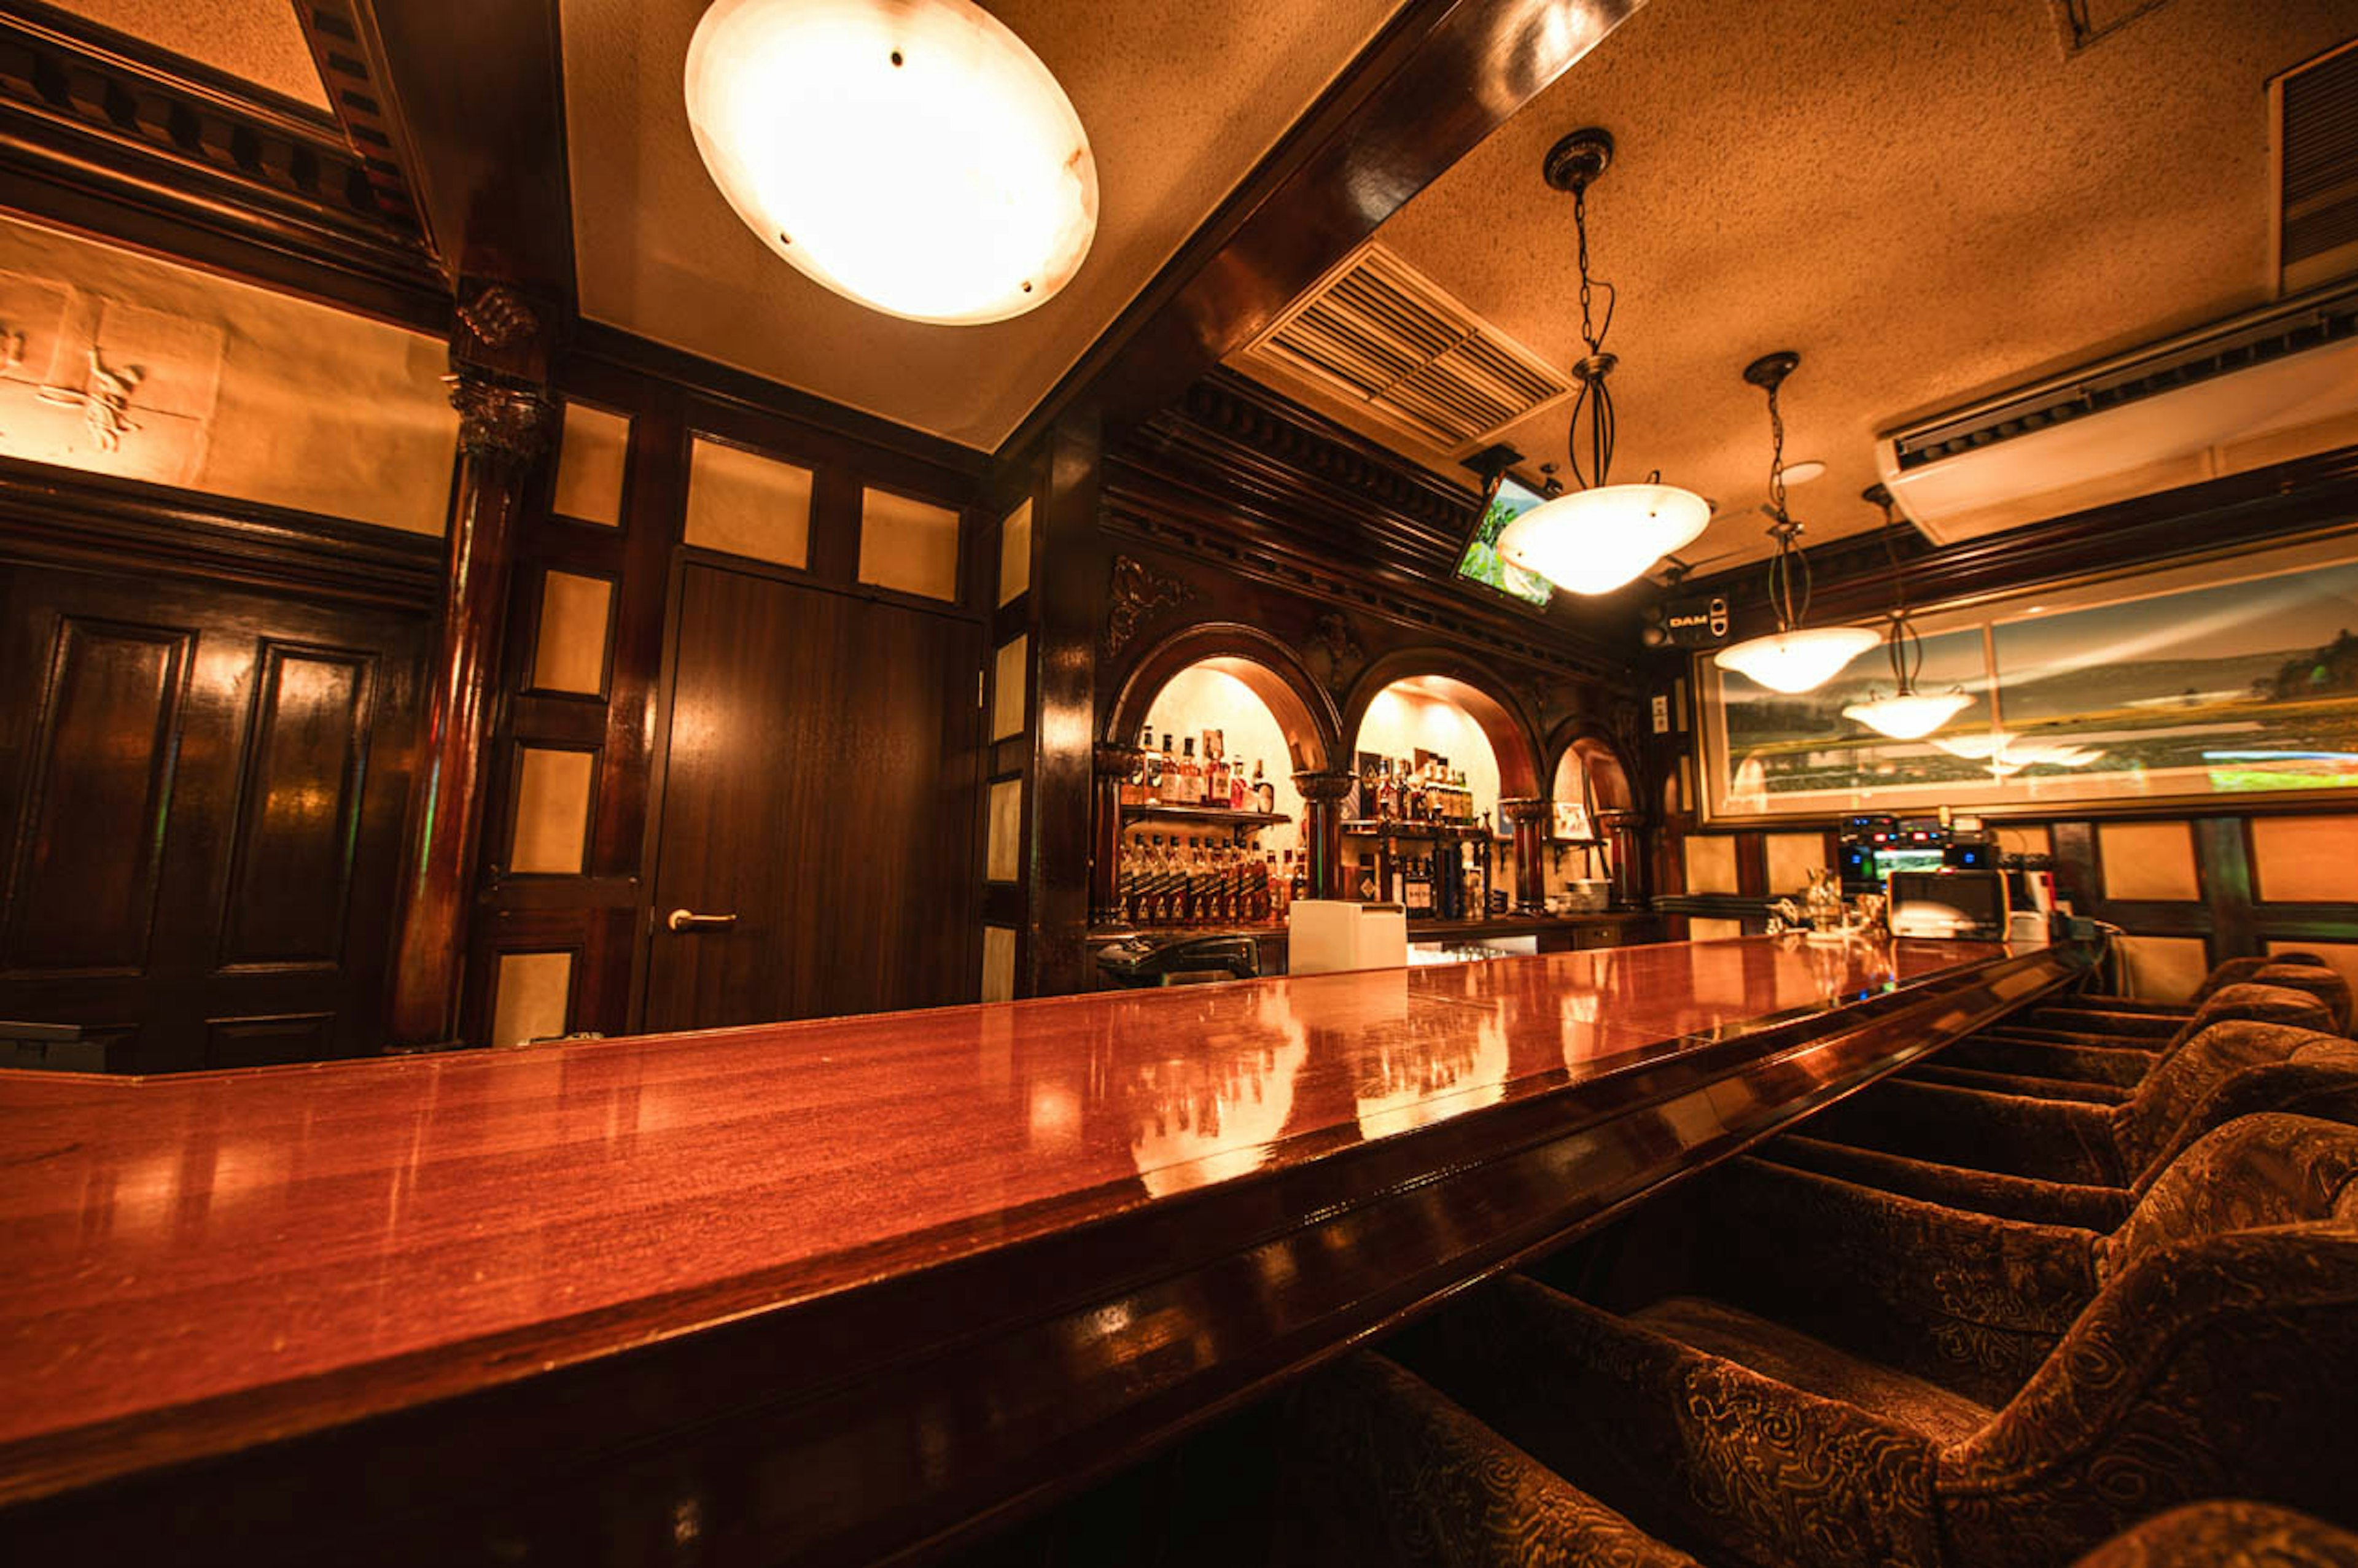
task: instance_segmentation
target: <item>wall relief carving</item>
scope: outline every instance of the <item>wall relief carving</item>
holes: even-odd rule
[[[1347,619],[1338,612],[1328,612],[1319,618],[1302,650],[1305,667],[1339,698],[1367,662],[1366,653],[1354,635]]]
[[[1181,579],[1163,574],[1125,555],[1117,555],[1112,560],[1109,582],[1109,607],[1105,634],[1105,651],[1109,656],[1118,655],[1152,615],[1194,598],[1195,589]]]

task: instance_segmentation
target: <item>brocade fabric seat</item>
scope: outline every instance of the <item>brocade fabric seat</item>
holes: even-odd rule
[[[2358,1536],[2293,1510],[2244,1500],[2213,1500],[2177,1509],[2136,1526],[2079,1560],[2074,1568],[2358,1568]]]
[[[1889,1081],[1829,1108],[1760,1150],[1766,1159],[1941,1203],[2012,1218],[2110,1229],[2180,1151],[2212,1130],[2245,1114],[2275,1111],[2358,1122],[2358,1045],[2343,1036],[2281,1024],[2234,1020],[2211,1024],[2154,1071],[2125,1104],[2111,1106],[1902,1080]]]
[[[2041,1010],[2067,1017],[2087,1011],[2183,1019],[2190,1015],[2208,998],[2224,986],[2248,981],[2258,970],[2277,964],[2328,968],[2322,956],[2305,950],[2287,950],[2279,953],[2228,958],[2216,965],[2183,1004],[2084,991],[2050,1001]]]
[[[1412,1374],[1379,1356],[1362,1352],[1306,1380],[1287,1400],[1288,1472],[1274,1562],[1281,1568],[1699,1568],[1695,1559],[1653,1538],[1506,1441]]]
[[[2337,1034],[2347,1032],[2346,989],[2339,976],[2324,970],[2295,970],[2280,985],[2275,979],[2239,983],[2217,990],[2189,1018],[2158,1039],[2077,1035],[2003,1022],[1959,1043],[1900,1076],[1909,1079],[2103,1103],[2123,1103],[2157,1065],[2179,1050],[2211,1023],[2235,1019],[2276,1022]],[[2345,1005],[2335,1009],[2337,991]]]
[[[2178,1158],[2114,1234],[1993,1219],[1749,1159],[1697,1184],[1682,1270],[1638,1270],[1644,1293],[1614,1303],[1578,1299],[1530,1277],[1509,1276],[1400,1336],[1387,1348],[1510,1444],[1653,1535],[1710,1561],[1840,1568],[2029,1568],[2066,1563],[2153,1513],[2210,1497],[2245,1497],[2306,1509],[2347,1527],[2358,1510],[2347,1461],[2352,1396],[2358,1391],[2358,1128],[2303,1117],[2255,1115],[2212,1131]]]

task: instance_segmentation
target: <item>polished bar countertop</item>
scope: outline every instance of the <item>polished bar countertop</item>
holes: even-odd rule
[[[637,1038],[136,1079],[0,1071],[0,1502],[135,1469],[151,1445],[182,1458],[479,1388],[1140,1209],[1245,1175],[1289,1167],[2003,957],[1996,945],[1911,941],[1870,947],[1750,938],[1086,996]]]

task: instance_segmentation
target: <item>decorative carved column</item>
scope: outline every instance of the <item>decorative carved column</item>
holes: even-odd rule
[[[1357,780],[1350,772],[1297,772],[1292,779],[1303,802],[1304,818],[1300,838],[1301,852],[1308,859],[1306,883],[1313,897],[1328,900],[1347,898],[1341,856],[1342,804]]]
[[[1542,908],[1546,898],[1543,856],[1546,851],[1547,829],[1552,815],[1551,800],[1543,796],[1504,798],[1499,803],[1513,826],[1512,844],[1516,861],[1515,902],[1519,909],[1529,911]]]
[[[1092,749],[1096,781],[1090,872],[1090,926],[1097,929],[1127,925],[1120,899],[1119,867],[1122,839],[1120,791],[1124,782],[1136,771],[1144,755],[1138,747],[1100,741]]]
[[[1623,908],[1643,908],[1646,904],[1643,814],[1636,810],[1610,809],[1598,811],[1597,821],[1610,840],[1614,906]]]
[[[393,1044],[428,1045],[455,1043],[469,914],[478,860],[491,707],[501,662],[512,559],[512,537],[527,475],[551,438],[556,406],[537,386],[461,362],[455,353],[449,396],[460,416],[460,462],[454,488],[443,617],[431,680],[428,729],[412,797],[409,850],[400,891],[389,1020]]]

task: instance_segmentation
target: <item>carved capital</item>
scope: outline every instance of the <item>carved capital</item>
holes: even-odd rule
[[[1544,796],[1502,798],[1498,805],[1512,823],[1544,823],[1552,816],[1552,802]]]
[[[1336,802],[1346,797],[1357,782],[1355,775],[1346,771],[1312,771],[1293,773],[1293,781],[1298,793],[1305,802]]]
[[[539,330],[539,320],[520,294],[503,285],[492,284],[483,287],[470,300],[459,306],[456,314],[460,323],[480,347],[495,351],[512,349],[525,341]]]
[[[1100,741],[1094,744],[1092,752],[1093,765],[1096,775],[1100,778],[1127,778],[1136,770],[1145,752],[1136,746]]]
[[[463,452],[476,460],[528,464],[546,450],[557,419],[556,403],[539,389],[464,370],[444,376],[450,402],[460,416],[460,444]]]
[[[1195,589],[1181,579],[1159,573],[1128,556],[1117,555],[1112,561],[1109,580],[1109,608],[1105,634],[1105,651],[1109,656],[1118,655],[1152,614],[1193,598]]]

